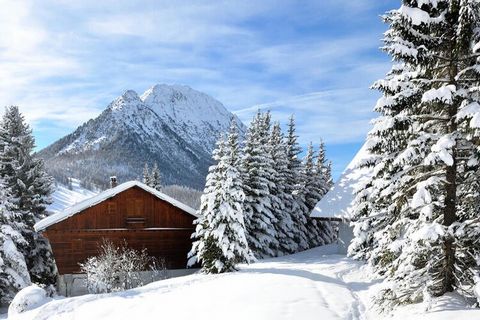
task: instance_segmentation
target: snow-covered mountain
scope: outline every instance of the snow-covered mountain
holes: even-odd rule
[[[129,90],[112,102],[98,117],[87,122],[68,135],[39,152],[39,156],[45,160],[47,168],[53,176],[60,180],[67,176],[81,179],[85,182],[105,186],[110,175],[115,175],[122,181],[141,177],[144,164],[157,162],[161,170],[164,184],[176,184],[199,188],[203,187],[204,179],[211,161],[211,152],[220,133],[227,131],[232,115],[220,102],[209,96],[187,86],[162,84],[153,86],[140,96],[135,91]],[[241,133],[246,129],[237,119]]]

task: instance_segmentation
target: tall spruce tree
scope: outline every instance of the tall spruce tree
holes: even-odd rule
[[[333,227],[331,222],[324,222],[310,218],[310,214],[318,202],[328,191],[330,187],[331,179],[325,156],[325,152],[323,143],[320,144],[318,157],[315,155],[312,143],[310,143],[304,160],[303,175],[304,183],[303,181],[304,190],[302,191],[303,195],[308,234],[310,246],[313,247],[330,243],[333,239],[334,235]]]
[[[278,241],[278,251],[276,255],[289,254],[296,252],[298,249],[298,245],[295,241],[296,229],[297,227],[293,221],[289,210],[287,210],[294,201],[292,193],[287,191],[285,184],[289,173],[287,165],[286,146],[280,125],[277,121],[273,126],[271,133],[269,142],[271,155],[273,162],[273,173],[271,179],[273,184],[269,191],[274,195],[272,203],[272,212],[276,218],[275,228]]]
[[[317,224],[316,220],[309,217],[314,205],[311,197],[315,191],[313,186],[317,183],[314,170],[315,155],[312,142],[307,146],[307,151],[303,162],[299,180],[298,188],[296,192],[296,198],[299,203],[302,212],[305,217],[308,243],[310,248],[325,244],[324,243],[321,233],[321,231]]]
[[[244,206],[247,232],[247,238],[250,248],[257,258],[274,256],[278,243],[274,226],[276,223],[276,218],[272,211],[272,198],[270,193],[273,161],[271,155],[268,142],[269,132],[269,115],[264,115],[259,110],[251,123],[247,133],[243,154],[242,163],[243,184],[245,196]]]
[[[150,178],[150,186],[155,189],[159,191],[161,191],[162,186],[161,183],[161,174],[159,169],[157,163],[154,163],[154,166],[153,166]]]
[[[333,185],[333,181],[331,167],[332,163],[328,160],[326,156],[326,151],[325,144],[322,140],[319,145],[317,160],[315,165],[315,169],[316,173],[322,177],[322,186],[319,191],[322,196],[326,194],[330,189]]]
[[[331,169],[332,161],[328,161],[326,155],[325,145],[322,140],[319,145],[317,160],[316,161],[313,175],[318,178],[312,183],[316,186],[311,189],[317,192],[312,192],[312,194],[309,198],[309,206],[312,211],[314,207],[313,202],[318,203],[326,194],[330,189],[333,185],[333,181]],[[317,223],[322,232],[322,237],[326,243],[331,243],[336,238],[336,234],[335,230],[337,225],[335,222],[327,221],[318,221],[317,219]]]
[[[196,239],[190,252],[189,266],[201,261],[202,270],[207,273],[219,273],[233,271],[238,263],[248,263],[254,259],[247,242],[243,205],[244,197],[241,175],[238,169],[240,161],[240,152],[238,142],[237,126],[233,118],[229,134],[226,141],[221,138],[218,143],[213,158],[218,163],[210,168],[199,213],[200,217],[196,222],[196,230],[192,237]]]
[[[16,106],[10,106],[5,109],[5,113],[0,124],[0,177],[4,182],[5,189],[11,198],[11,210],[16,213],[24,227],[21,231],[22,235],[27,241],[28,245],[23,251],[32,282],[47,284],[53,284],[56,280],[56,268],[48,241],[40,234],[34,231],[33,226],[40,219],[44,218],[46,206],[50,203],[50,196],[52,191],[53,179],[46,174],[42,160],[33,157],[34,139],[31,130]]]
[[[149,163],[145,163],[142,175],[142,182],[148,186],[150,186],[151,182],[150,181],[150,170],[148,164]]]
[[[285,176],[285,191],[292,195],[292,200],[290,203],[286,203],[286,209],[289,213],[293,222],[296,227],[293,231],[295,232],[294,238],[298,246],[297,250],[304,250],[309,248],[309,242],[307,226],[307,220],[305,214],[306,209],[303,197],[303,184],[302,163],[299,157],[301,149],[297,140],[295,121],[293,115],[289,119],[286,143],[287,168]]]
[[[385,34],[385,49],[397,63],[387,77],[373,85],[383,93],[375,109],[381,113],[369,135],[367,143],[372,157],[365,164],[373,167],[373,177],[357,195],[358,207],[355,226],[356,238],[349,251],[354,255],[368,259],[388,280],[378,299],[388,305],[415,302],[432,296],[437,296],[456,289],[467,297],[473,297],[478,271],[477,262],[470,258],[480,254],[474,240],[478,233],[477,216],[478,192],[474,192],[478,178],[480,111],[478,88],[480,84],[480,65],[479,60],[480,22],[478,1],[466,0],[402,1],[400,9],[388,12],[384,19],[391,26]]]
[[[6,192],[2,182],[0,185],[0,220],[0,305],[4,304],[9,304],[13,299],[16,293],[23,288],[30,285],[31,281],[24,255],[29,245],[23,236],[21,232],[25,227],[21,221],[21,216],[11,210],[11,204],[9,201],[10,196]]]

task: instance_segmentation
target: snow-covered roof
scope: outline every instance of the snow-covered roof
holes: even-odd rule
[[[138,181],[128,181],[110,189],[104,191],[90,198],[80,202],[62,211],[49,216],[36,223],[34,227],[37,232],[45,229],[50,226],[66,219],[88,208],[93,206],[122,192],[133,187],[138,187],[182,210],[190,214],[195,217],[197,217],[196,210],[168,196],[163,193],[144,184]]]
[[[362,147],[346,168],[339,179],[326,195],[320,200],[312,211],[310,216],[316,218],[325,218],[350,219],[353,213],[353,203],[357,189],[357,185],[372,175],[372,168],[358,168],[358,165],[368,158],[370,157],[366,144],[362,146]]]

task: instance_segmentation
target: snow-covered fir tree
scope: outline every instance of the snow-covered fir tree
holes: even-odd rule
[[[326,154],[326,150],[325,145],[322,140],[319,145],[318,154],[314,170],[314,175],[318,177],[318,181],[313,181],[318,185],[312,189],[317,190],[317,194],[316,192],[311,193],[315,196],[310,196],[308,204],[309,207],[314,208],[313,202],[318,198],[317,202],[321,200],[332,187],[333,186],[332,169],[332,162],[327,159]],[[327,221],[318,221],[317,219],[317,224],[321,224],[324,226],[319,226],[323,229],[322,237],[326,243],[330,243],[335,240],[336,236],[336,232],[337,224],[333,222]]]
[[[275,255],[276,248],[278,248],[278,242],[275,228],[276,218],[272,211],[272,202],[270,190],[272,186],[272,170],[273,162],[269,145],[270,114],[262,114],[259,110],[251,123],[247,133],[241,164],[242,168],[243,182],[243,186],[245,197],[244,205],[245,217],[245,222],[247,230],[247,238],[250,248],[257,258],[269,257]]]
[[[159,191],[163,190],[162,189],[162,184],[160,170],[158,167],[157,163],[156,162],[153,164],[152,173],[150,176],[150,187]]]
[[[303,189],[301,192],[304,204],[307,227],[310,246],[313,247],[330,243],[333,239],[334,233],[334,229],[332,223],[319,221],[310,217],[310,214],[320,199],[327,193],[330,188],[331,180],[331,175],[325,157],[324,143],[320,144],[318,157],[315,155],[312,142],[308,147],[304,162],[302,175],[303,183]]]
[[[286,191],[285,183],[289,173],[287,165],[286,146],[283,134],[281,130],[280,123],[276,122],[273,126],[271,133],[269,142],[271,155],[273,162],[273,173],[271,177],[272,184],[270,191],[272,195],[272,212],[276,219],[275,228],[278,241],[278,251],[275,255],[290,254],[298,251],[298,245],[295,241],[295,230],[297,226],[293,223],[290,211],[286,209],[294,200],[291,192]]]
[[[324,244],[318,227],[316,221],[309,217],[311,211],[309,208],[309,197],[308,193],[314,190],[309,190],[310,188],[309,184],[313,179],[312,174],[314,170],[314,152],[312,143],[309,143],[306,154],[300,170],[298,173],[298,181],[295,192],[295,198],[299,205],[301,211],[304,216],[305,221],[306,235],[309,248]]]
[[[479,56],[480,29],[479,2],[472,0],[448,0],[414,1],[402,1],[401,7],[388,13],[384,19],[391,26],[385,34],[385,49],[397,63],[385,79],[373,85],[383,93],[375,108],[381,115],[369,135],[367,143],[372,156],[364,165],[373,166],[373,177],[358,194],[355,230],[356,238],[350,248],[350,254],[366,259],[388,278],[386,287],[379,296],[380,301],[389,304],[410,303],[456,290],[468,298],[473,298],[479,269],[476,257],[480,256],[476,240],[478,236],[478,192],[480,107],[479,102],[480,69]]]
[[[296,127],[293,115],[289,119],[287,135],[285,141],[286,145],[287,167],[285,178],[285,192],[289,193],[293,196],[291,202],[285,203],[286,209],[289,213],[293,222],[296,227],[294,231],[295,233],[294,237],[299,251],[304,250],[309,248],[309,240],[307,226],[307,220],[305,215],[306,207],[304,203],[303,193],[303,184],[302,163],[299,157],[301,150],[296,133]]]
[[[321,196],[325,195],[330,189],[333,185],[332,170],[332,163],[328,160],[326,156],[326,151],[325,144],[322,140],[319,145],[318,154],[314,169],[316,174],[322,177],[322,184],[320,188],[319,188]]]
[[[0,176],[3,180],[6,191],[10,197],[11,209],[19,218],[24,227],[21,232],[28,244],[23,253],[28,266],[32,282],[47,284],[55,284],[56,276],[56,268],[48,241],[40,234],[34,231],[33,226],[38,220],[44,218],[46,206],[50,203],[50,196],[52,191],[53,181],[51,177],[46,174],[42,160],[33,157],[34,139],[31,130],[16,106],[6,107],[5,113],[0,124]]]
[[[151,172],[147,163],[145,163],[145,164],[142,175],[142,182],[150,187],[160,191],[162,190],[161,174],[159,169],[157,163],[154,163]]]
[[[349,249],[351,255],[360,259],[365,259],[375,265],[380,274],[385,273],[388,266],[399,252],[401,248],[389,245],[396,240],[402,227],[393,224],[402,204],[392,201],[403,180],[401,173],[404,169],[400,156],[407,145],[407,141],[411,134],[410,105],[420,98],[412,78],[417,74],[401,65],[395,65],[385,79],[378,81],[372,86],[384,94],[375,107],[375,111],[383,115],[374,121],[374,127],[370,132],[366,143],[371,155],[358,166],[370,166],[374,168],[372,179],[365,181],[363,186],[359,185],[355,204],[357,221],[354,228],[355,237]],[[398,220],[399,223],[406,220]]]
[[[10,196],[6,192],[2,182],[0,185],[0,274],[0,305],[4,305],[10,303],[18,291],[31,284],[30,276],[24,254],[30,244],[26,241],[21,232],[25,227],[21,221],[21,216],[17,213],[11,211],[11,204],[9,201]]]
[[[150,186],[150,170],[148,164],[149,163],[145,163],[142,175],[142,182],[148,186]]]
[[[243,204],[245,197],[243,190],[241,174],[238,169],[240,160],[240,152],[238,140],[237,126],[233,118],[226,142],[222,137],[218,142],[216,149],[213,154],[213,159],[217,162],[209,170],[199,213],[200,218],[196,220],[196,230],[192,237],[196,239],[189,254],[189,266],[201,262],[202,270],[207,273],[219,273],[233,271],[238,263],[249,263],[254,259],[247,243]]]

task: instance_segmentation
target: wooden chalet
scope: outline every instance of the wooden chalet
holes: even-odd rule
[[[35,226],[36,230],[41,232],[49,239],[60,275],[80,272],[79,263],[84,262],[87,258],[98,254],[99,246],[104,238],[119,243],[126,241],[129,247],[140,250],[145,248],[150,256],[165,258],[168,269],[186,269],[187,255],[192,245],[191,235],[194,230],[193,222],[196,218],[195,210],[156,190],[138,181],[131,181],[116,186],[38,222]]]

